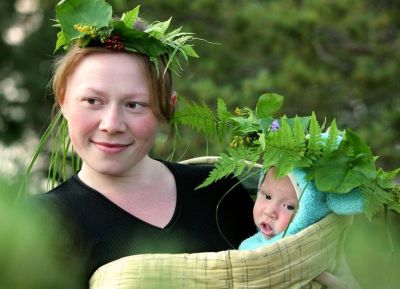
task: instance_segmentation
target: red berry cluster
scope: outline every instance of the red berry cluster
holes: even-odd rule
[[[106,39],[104,40],[105,48],[109,49],[118,50],[123,50],[125,46],[124,45],[120,36],[118,35],[111,35]]]

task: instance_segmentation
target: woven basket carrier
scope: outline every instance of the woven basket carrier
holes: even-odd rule
[[[322,288],[312,279],[326,270],[332,271],[335,266],[338,249],[343,245],[346,231],[352,223],[352,217],[331,214],[295,235],[288,236],[270,245],[253,250],[231,250],[216,252],[169,254],[146,254],[127,256],[104,265],[96,270],[90,280],[90,289],[159,289],[168,288],[172,289],[231,288],[268,288],[272,289],[285,288]],[[205,163],[211,164],[217,162],[217,157],[201,157],[183,162],[188,164]]]

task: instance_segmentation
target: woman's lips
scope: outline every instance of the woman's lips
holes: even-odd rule
[[[131,143],[127,144],[117,143],[112,143],[102,142],[92,141],[98,149],[105,153],[112,154],[118,153],[123,151],[131,145]]]

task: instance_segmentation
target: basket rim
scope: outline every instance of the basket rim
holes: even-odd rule
[[[187,159],[185,160],[179,161],[179,163],[184,164],[216,164],[222,158],[219,156],[199,156],[201,157],[196,157]],[[244,160],[245,164],[250,167],[253,166],[257,168],[262,168],[262,165],[258,163],[253,162],[246,160]]]

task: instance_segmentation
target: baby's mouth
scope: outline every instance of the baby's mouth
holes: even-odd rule
[[[264,222],[262,222],[259,227],[262,234],[268,239],[273,238],[271,237],[275,236],[275,233],[273,229],[268,223]]]

